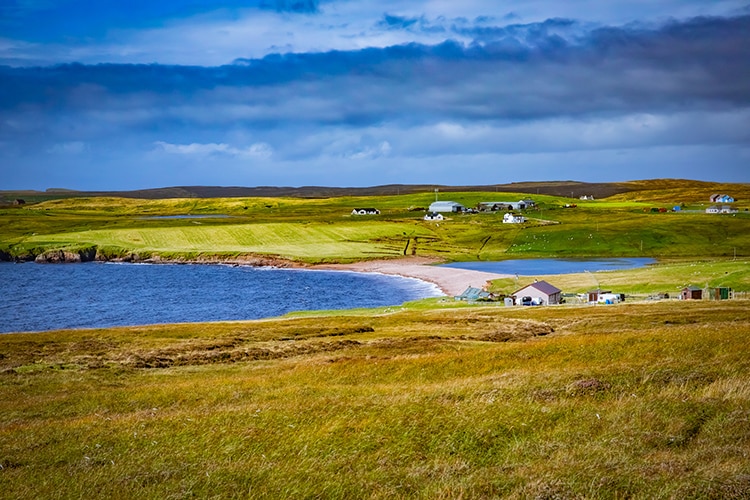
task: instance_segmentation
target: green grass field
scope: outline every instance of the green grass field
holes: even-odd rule
[[[543,195],[534,197],[539,207],[525,212],[528,222],[523,225],[503,224],[500,212],[453,216],[441,223],[422,221],[423,210],[434,200],[434,193],[412,195],[325,199],[261,198],[140,200],[105,198],[51,200],[19,209],[0,210],[0,251],[14,258],[32,258],[46,250],[96,247],[109,256],[136,253],[145,257],[158,255],[169,258],[194,258],[199,255],[261,255],[308,263],[335,262],[401,256],[405,253],[449,260],[495,260],[544,256],[573,257],[635,256],[695,259],[750,255],[750,211],[731,215],[708,215],[704,213],[651,213],[652,202],[614,200],[580,201],[575,209],[562,208],[570,199]],[[450,193],[451,198],[471,208],[481,201],[515,200],[530,196],[522,193]],[[351,216],[352,207],[374,206],[382,211],[380,216]],[[159,219],[155,216],[208,216],[215,218]]]
[[[750,329],[746,300],[720,303],[668,302],[597,307],[522,308],[456,307],[451,303],[364,315],[343,313],[251,322],[143,327],[0,336],[0,489],[4,498],[116,498],[253,497],[288,498],[746,498],[750,493],[750,388],[745,338]]]
[[[441,297],[379,309],[307,312],[258,321],[146,326],[0,335],[0,498],[279,498],[742,499],[750,497],[750,361],[748,349],[750,299],[722,301],[635,300],[662,293],[676,294],[684,285],[727,286],[739,292],[750,292],[750,216],[740,201],[738,214],[716,216],[698,212],[714,188],[750,200],[748,185],[709,186],[688,181],[649,181],[611,199],[588,201],[540,195],[526,225],[501,224],[501,214],[455,215],[440,223],[425,222],[419,209],[434,200],[434,193],[367,197],[131,200],[118,198],[56,199],[0,210],[0,258],[27,260],[53,249],[95,249],[101,258],[150,257],[185,259],[265,256],[303,263],[340,262],[419,255],[450,261],[545,257],[654,257],[658,264],[633,270],[496,280],[492,290],[507,294],[535,278],[545,279],[572,295],[600,286],[630,296],[626,303],[606,306],[504,307],[501,303],[469,304]],[[440,196],[473,207],[477,202],[529,198],[529,194],[466,192]],[[697,212],[655,214],[651,209],[684,203]],[[351,216],[353,207],[378,207],[381,216]],[[210,218],[151,218],[178,215],[215,215]]]

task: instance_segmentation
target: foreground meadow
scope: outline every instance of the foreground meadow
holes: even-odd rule
[[[395,308],[234,323],[198,324],[0,335],[0,496],[7,498],[239,498],[258,497],[283,498],[747,498],[750,494],[750,366],[746,341],[750,332],[749,301],[699,302],[669,301],[608,306],[521,308],[459,305],[447,299]]]

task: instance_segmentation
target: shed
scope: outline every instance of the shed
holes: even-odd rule
[[[612,294],[611,290],[603,290],[600,288],[588,291],[587,293],[588,297],[588,303],[595,303],[599,302],[600,297],[605,294]]]
[[[551,305],[560,303],[561,295],[562,291],[545,281],[535,281],[535,282],[518,290],[512,294],[518,306],[524,303],[523,299],[527,297],[531,299],[531,303],[535,302],[542,305]]]
[[[479,202],[479,209],[485,211],[495,211],[507,209],[508,210],[522,210],[535,205],[533,200],[524,199],[526,200],[512,201],[497,201]]]
[[[598,298],[598,303],[603,304],[616,304],[622,301],[621,300],[622,294],[606,293],[601,293]]]
[[[689,286],[682,289],[680,298],[683,300],[701,300],[703,293],[703,289],[695,286]]]
[[[491,293],[475,287],[468,287],[463,293],[455,297],[456,300],[474,301],[479,300],[489,300],[494,296]]]
[[[466,209],[464,206],[456,202],[450,201],[436,201],[431,204],[428,209],[429,212],[446,213],[455,213],[462,212]]]
[[[731,298],[733,290],[728,287],[713,287],[708,289],[707,295],[710,300],[726,300]]]

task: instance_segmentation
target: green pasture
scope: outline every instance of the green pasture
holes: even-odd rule
[[[403,256],[409,236],[432,236],[428,230],[407,222],[401,223],[382,223],[354,224],[350,223],[328,224],[313,223],[305,224],[289,223],[204,225],[176,227],[97,230],[60,234],[31,236],[24,240],[26,244],[38,247],[73,246],[77,247],[94,245],[110,248],[119,248],[147,254],[176,255],[222,255],[253,254],[275,256],[291,260],[318,261],[337,260],[346,261],[361,259]]]
[[[415,195],[313,199],[287,198],[256,198],[140,200],[109,198],[68,199],[53,200],[18,209],[0,210],[0,250],[11,256],[33,256],[47,249],[97,247],[115,255],[129,252],[170,257],[191,257],[199,254],[221,256],[243,254],[265,255],[313,263],[415,255],[434,257],[444,260],[494,260],[539,257],[602,257],[617,256],[691,259],[750,255],[750,214],[744,212],[734,215],[708,215],[704,213],[651,213],[652,203],[633,201],[581,201],[575,209],[562,208],[571,199],[549,196],[533,196],[539,206],[522,212],[529,222],[521,225],[502,224],[502,213],[452,214],[440,223],[422,221],[423,211],[435,199],[434,192]],[[530,196],[519,193],[450,193],[450,198],[472,208],[481,201],[512,201]],[[353,216],[351,210],[360,207],[374,207],[382,211],[380,216]],[[214,216],[210,218],[162,219],[158,216]]]

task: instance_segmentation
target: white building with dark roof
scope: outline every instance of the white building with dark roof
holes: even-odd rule
[[[537,281],[518,290],[512,294],[515,300],[516,305],[534,304],[535,305],[548,305],[559,304],[561,300],[561,295],[562,291],[545,281]]]

